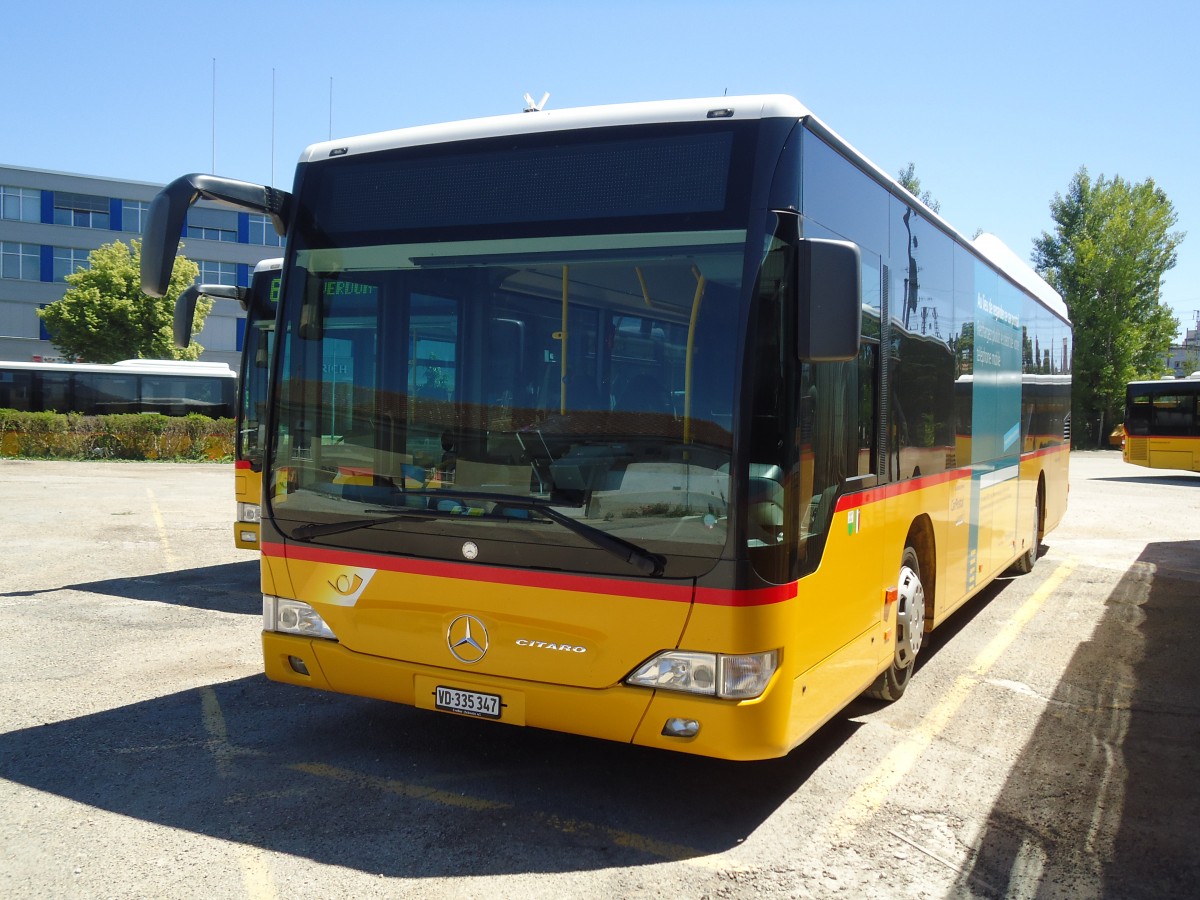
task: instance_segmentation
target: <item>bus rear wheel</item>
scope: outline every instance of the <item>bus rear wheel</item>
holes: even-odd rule
[[[1010,566],[1010,571],[1014,574],[1027,574],[1032,571],[1036,562],[1042,533],[1042,504],[1040,494],[1035,492],[1033,514],[1033,527],[1029,548]]]
[[[902,696],[911,677],[915,664],[915,660],[923,641],[925,622],[925,596],[920,574],[920,564],[915,550],[909,546],[904,549],[897,586],[895,651],[892,663],[877,679],[865,693],[872,698],[887,701],[895,701]]]

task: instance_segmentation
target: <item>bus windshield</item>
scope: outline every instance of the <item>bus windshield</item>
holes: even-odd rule
[[[666,577],[691,577],[710,568],[726,542],[738,331],[747,240],[748,180],[757,124],[734,122],[663,129],[655,126],[382,150],[309,166],[298,178],[300,215],[293,230],[281,335],[272,512],[285,536],[395,553],[397,531],[404,531],[406,552],[462,560],[464,542],[487,536],[490,547],[511,543],[510,563],[629,576],[598,533],[619,537],[642,559],[663,557]],[[366,516],[391,519],[361,530],[340,531],[334,523]],[[497,494],[523,499],[524,503],[500,504]],[[584,527],[564,527],[564,515]]]
[[[540,515],[533,498],[582,523],[669,558],[668,574],[697,574],[696,558],[710,562],[725,544],[729,491],[736,327],[746,238],[739,230],[380,245],[299,251],[290,285],[292,317],[287,319],[275,464],[288,472],[276,482],[274,513],[286,531],[347,518],[393,516],[391,523],[354,536],[355,543],[385,541],[388,528],[468,539],[484,527],[499,530],[490,538],[526,544],[543,565],[556,566],[548,543],[580,565],[579,549],[595,550],[594,543],[566,528],[547,538],[555,517]],[[602,553],[592,565],[601,572],[620,565]],[[396,517],[397,508],[425,512]]]

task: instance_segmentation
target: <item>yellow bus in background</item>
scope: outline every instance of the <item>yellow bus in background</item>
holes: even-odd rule
[[[267,259],[255,264],[248,288],[220,285],[202,285],[190,287],[182,293],[176,304],[174,326],[175,343],[181,348],[189,345],[196,301],[200,295],[238,300],[245,312],[241,359],[239,367],[235,416],[234,492],[236,505],[234,544],[241,549],[259,550],[259,522],[262,487],[263,440],[265,435],[270,350],[273,339],[283,259]]]
[[[783,756],[861,693],[892,701],[903,694],[926,635],[1003,571],[1028,571],[1066,508],[1072,332],[1063,300],[995,237],[967,240],[791,97],[757,96],[528,112],[314,144],[302,155],[292,193],[199,173],[175,180],[153,202],[143,245],[143,290],[165,292],[187,205],[200,197],[269,216],[286,240],[263,460],[262,555],[264,669],[272,680],[409,704],[428,710],[735,760]]]
[[[1124,422],[1125,437],[1122,457],[1127,463],[1153,468],[1200,472],[1200,372],[1187,378],[1131,382],[1127,386]]]

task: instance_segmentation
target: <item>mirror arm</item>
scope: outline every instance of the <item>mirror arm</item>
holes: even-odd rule
[[[173,318],[173,338],[175,346],[180,349],[185,349],[190,345],[196,305],[201,295],[215,298],[237,300],[244,310],[247,306],[249,293],[248,288],[223,285],[193,285],[187,287],[176,300]]]
[[[195,202],[203,199],[270,217],[276,232],[285,236],[291,216],[291,195],[287,192],[264,186],[209,175],[193,173],[176,179],[161,190],[152,201],[148,215],[142,245],[141,268],[142,291],[150,296],[163,297],[167,292],[188,210]]]

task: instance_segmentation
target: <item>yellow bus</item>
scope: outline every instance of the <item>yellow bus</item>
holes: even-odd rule
[[[143,248],[143,289],[164,291],[187,204],[200,197],[271,216],[286,243],[269,408],[262,523],[265,670],[272,680],[408,704],[433,711],[736,760],[783,756],[861,693],[892,701],[903,693],[926,635],[1004,570],[1027,571],[1065,510],[1071,330],[1063,300],[994,237],[968,241],[789,96],[757,96],[529,112],[315,144],[303,153],[291,193],[203,174],[178,178],[153,201]]]
[[[256,264],[251,275],[249,287],[218,285],[193,285],[182,292],[176,303],[173,327],[176,346],[184,349],[190,344],[195,308],[199,296],[238,300],[246,314],[242,321],[242,352],[239,368],[235,422],[234,487],[236,514],[234,525],[235,547],[252,550],[259,550],[259,523],[262,483],[263,440],[265,433],[270,348],[273,341],[282,259],[266,259]]]
[[[1186,379],[1169,379],[1128,383],[1125,407],[1123,457],[1125,462],[1146,467],[1200,472],[1200,372]]]

